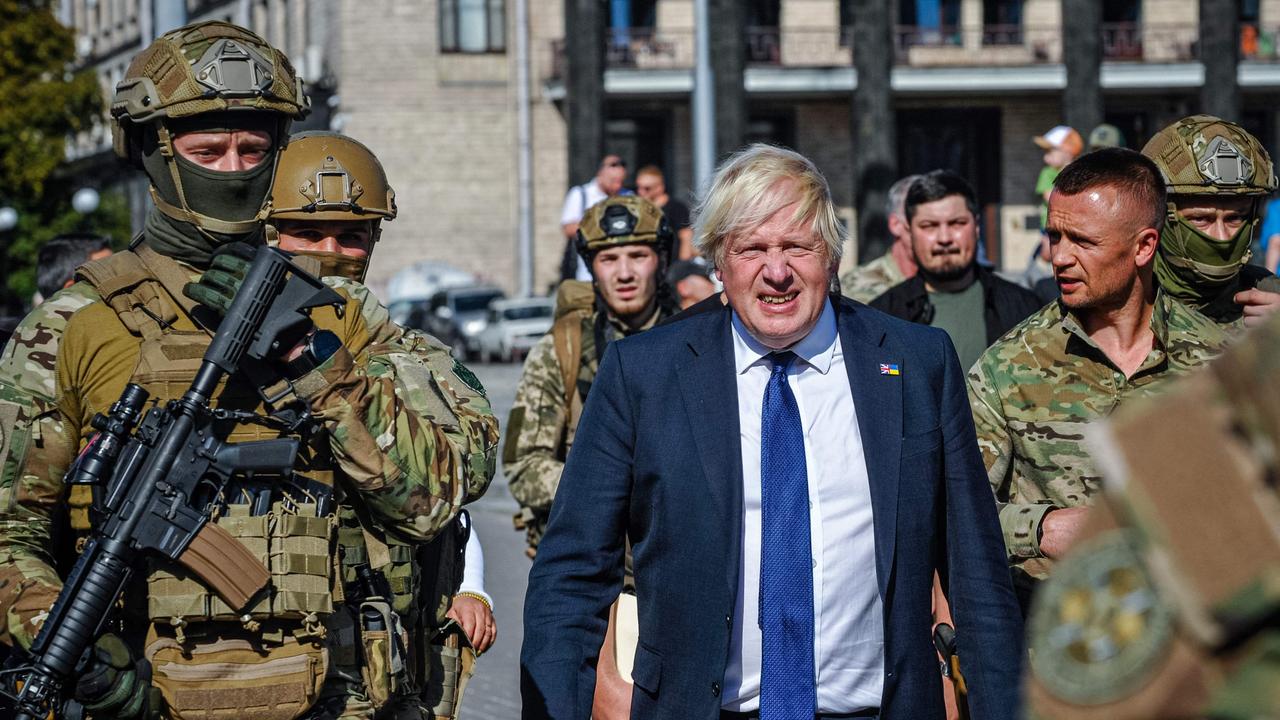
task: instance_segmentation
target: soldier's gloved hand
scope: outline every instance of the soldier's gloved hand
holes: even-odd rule
[[[77,678],[73,698],[94,716],[126,719],[143,717],[147,709],[150,680],[149,666],[145,660],[136,659],[126,644],[117,635],[106,633],[87,649]]]
[[[216,313],[219,318],[225,316],[234,298],[244,281],[255,255],[255,249],[246,243],[234,242],[223,246],[213,255],[210,266],[198,282],[188,283],[184,286],[183,292],[186,296]]]

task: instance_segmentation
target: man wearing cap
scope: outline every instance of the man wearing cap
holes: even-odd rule
[[[176,399],[189,387],[221,319],[244,280],[250,254],[264,242],[263,224],[280,148],[287,142],[291,121],[305,116],[308,102],[287,58],[256,35],[240,27],[217,21],[192,24],[164,34],[135,58],[117,87],[111,108],[115,152],[147,173],[155,206],[131,249],[80,267],[77,281],[27,316],[0,362],[0,590],[1,641],[28,649],[47,618],[75,551],[92,529],[90,488],[63,484],[63,475],[93,431],[92,417],[107,410],[129,382],[141,385],[157,403]],[[310,711],[326,684],[328,623],[341,596],[334,592],[332,502],[335,472],[343,473],[346,500],[361,503],[379,526],[416,540],[427,540],[452,522],[463,502],[484,493],[491,471],[496,427],[479,444],[397,390],[394,350],[373,340],[387,336],[387,328],[370,325],[358,298],[340,289],[341,308],[315,308],[310,335],[270,359],[274,379],[286,379],[285,393],[266,405],[251,380],[236,372],[217,392],[212,404],[227,414],[213,428],[219,440],[241,441],[306,436],[288,482],[273,482],[246,503],[247,479],[238,477],[214,521],[264,562],[272,583],[260,602],[232,610],[214,599],[209,587],[175,564],[153,560],[143,567],[66,691],[94,717],[297,717]],[[461,402],[483,395],[472,376],[453,366],[437,388]],[[296,424],[272,414],[287,408]]]
[[[1101,123],[1089,133],[1087,151],[1091,152],[1106,147],[1126,147],[1125,139],[1123,134],[1117,126],[1107,123]]]
[[[1084,146],[1082,138],[1076,130],[1068,126],[1060,125],[1054,127],[1043,135],[1034,137],[1032,142],[1045,151],[1043,159],[1045,165],[1039,173],[1034,191],[1041,201],[1039,208],[1042,231],[1047,221],[1048,198],[1053,189],[1054,180],[1064,167],[1080,155]]]
[[[1141,151],[1159,167],[1168,195],[1168,216],[1161,235],[1154,268],[1161,288],[1232,331],[1255,326],[1280,307],[1280,280],[1264,268],[1250,264],[1253,238],[1260,220],[1262,201],[1278,188],[1271,157],[1261,143],[1238,124],[1206,115],[1187,116],[1157,133]]]

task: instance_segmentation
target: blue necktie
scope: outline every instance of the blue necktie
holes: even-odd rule
[[[774,367],[764,393],[761,432],[761,495],[762,511],[760,593],[760,623],[762,631],[762,656],[760,720],[809,720],[816,713],[816,688],[814,664],[814,610],[808,490],[803,430],[797,403],[787,380],[787,368],[796,357],[791,351],[770,355]]]

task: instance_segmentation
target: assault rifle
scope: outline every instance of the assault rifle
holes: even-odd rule
[[[287,252],[261,247],[217,332],[191,385],[182,398],[143,412],[149,394],[138,385],[129,384],[107,415],[96,415],[91,424],[97,431],[68,473],[67,483],[95,485],[101,491],[101,517],[31,647],[31,663],[5,674],[18,680],[5,689],[15,694],[17,720],[40,720],[63,712],[63,689],[85,651],[103,631],[122,592],[144,555],[177,560],[197,575],[231,607],[242,612],[268,584],[270,575],[258,559],[221,527],[208,521],[231,477],[260,473],[291,476],[300,441],[288,438],[229,444],[214,435],[215,414],[209,402],[223,377],[236,371],[246,357],[262,365],[299,340],[310,326],[309,309],[327,304],[342,309],[343,298],[296,266]]]

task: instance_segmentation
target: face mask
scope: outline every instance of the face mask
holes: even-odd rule
[[[1209,302],[1238,277],[1240,270],[1248,261],[1251,255],[1251,245],[1257,221],[1256,215],[1243,225],[1231,239],[1223,241],[1206,235],[1172,212],[1162,233],[1155,264],[1155,273],[1162,287],[1176,297],[1194,304]]]
[[[316,259],[320,265],[319,277],[338,276],[362,282],[366,273],[369,256],[359,257],[354,257],[335,252],[295,252],[294,255]]]
[[[276,158],[275,149],[259,164],[249,170],[226,172],[209,170],[175,154],[167,159],[163,153],[158,135],[145,139],[142,157],[143,168],[151,181],[156,207],[147,221],[147,243],[163,254],[199,267],[206,265],[213,251],[225,243],[257,237],[261,230],[260,218],[272,185]]]

